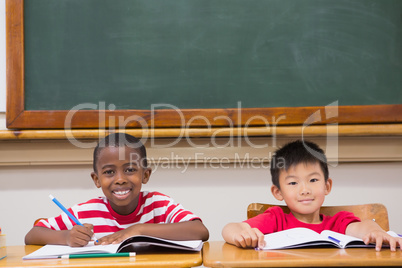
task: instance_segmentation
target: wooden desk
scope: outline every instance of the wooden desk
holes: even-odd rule
[[[402,266],[402,251],[391,252],[388,248],[377,253],[373,248],[338,249],[332,248],[297,249],[264,251],[257,251],[253,249],[241,249],[221,241],[205,242],[203,249],[203,265],[206,267],[326,267],[347,266],[351,267],[388,266]]]
[[[174,254],[170,253],[166,254],[139,254],[134,257],[93,258],[89,259],[70,259],[66,260],[56,259],[32,260],[22,260],[22,257],[40,248],[40,246],[9,246],[7,249],[7,258],[0,260],[0,267],[54,267],[63,268],[72,267],[76,268],[83,267],[87,268],[92,267],[171,267],[192,267],[202,265],[202,259],[201,252],[193,253],[186,253]]]

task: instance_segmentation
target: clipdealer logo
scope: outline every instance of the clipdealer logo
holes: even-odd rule
[[[336,123],[326,124],[327,133],[326,131],[326,146],[325,155],[321,154],[322,153],[316,151],[303,142],[303,144],[307,151],[309,152],[318,159],[324,163],[327,158],[327,164],[335,168],[338,164],[339,156],[338,148],[339,135],[338,124]],[[321,114],[321,110],[317,110],[305,121],[302,127],[302,141],[305,141],[304,134],[305,129],[314,123],[321,122],[323,117]],[[338,117],[338,101],[336,101],[326,106],[325,107],[325,119],[334,119]]]
[[[271,146],[266,142],[262,144],[255,144],[247,134],[247,129],[251,120],[257,118],[261,119],[261,115],[256,115],[248,121],[248,124],[239,127],[244,128],[243,137],[233,131],[226,137],[227,142],[223,143],[215,132],[202,144],[194,143],[191,136],[185,136],[185,130],[191,127],[191,123],[202,116],[198,115],[185,122],[183,113],[178,107],[168,104],[153,104],[150,111],[154,114],[156,109],[161,107],[171,109],[176,111],[180,117],[182,127],[179,136],[172,141],[161,144],[155,144],[154,139],[150,139],[152,149],[172,148],[182,140],[185,139],[190,147],[199,149],[204,148],[215,148],[217,149],[239,147],[244,146],[239,140],[243,140],[249,147],[257,149],[277,148],[277,131],[276,127],[278,122],[286,118],[284,114],[277,118],[272,118],[271,126],[266,118],[264,128],[271,130]],[[125,118],[122,116],[110,116],[106,119],[106,111],[112,111],[116,110],[116,105],[111,104],[106,107],[105,101],[98,104],[88,103],[84,103],[74,106],[69,112],[66,117],[64,127],[65,134],[68,140],[74,145],[79,148],[94,148],[98,142],[97,140],[85,141],[76,139],[71,128],[73,119],[77,111],[82,110],[97,110],[99,114],[99,140],[104,134],[105,130],[111,133],[117,131],[124,131],[126,126],[131,122],[135,122],[140,125],[142,130],[149,130],[140,139],[144,145],[152,134],[153,127],[148,125],[147,121],[142,117],[135,115]],[[198,155],[191,159],[179,159],[177,155],[174,159],[150,159],[150,163],[157,163],[156,168],[172,167],[169,162],[184,165],[186,171],[190,163],[201,166],[201,163],[206,163],[203,167],[215,167],[219,165],[226,169],[230,163],[241,168],[247,163],[256,163],[261,166],[261,163],[270,162],[266,159],[256,159],[246,154],[242,157],[236,152],[235,157],[226,158],[210,157]],[[327,123],[325,126],[327,131],[325,137],[326,141],[325,152],[325,156],[314,150],[304,143],[305,148],[314,156],[321,161],[327,159],[328,165],[335,167],[338,165],[338,123]],[[301,137],[302,141],[308,140],[305,134],[306,130],[313,125],[322,122],[324,118],[326,122],[331,121],[336,122],[338,115],[338,100],[325,106],[324,109],[319,109],[309,116],[302,125]],[[206,123],[207,129],[212,129],[212,124],[208,119],[203,117]],[[107,121],[112,126],[116,125],[121,127],[117,129],[105,126]],[[238,106],[239,117],[241,115],[241,104],[239,101]],[[231,129],[235,129],[233,121],[230,123]],[[222,119],[222,116],[218,116],[213,120]],[[217,132],[223,131],[218,128]],[[228,118],[225,120],[232,120]]]

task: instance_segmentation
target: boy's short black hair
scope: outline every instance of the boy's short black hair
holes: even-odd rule
[[[270,168],[272,179],[272,184],[280,189],[279,182],[279,175],[282,170],[287,170],[291,167],[301,163],[319,163],[324,175],[325,181],[327,181],[329,176],[327,161],[324,151],[316,144],[314,142],[298,140],[288,143],[281,148],[277,150],[272,158]]]
[[[103,148],[108,147],[122,147],[126,146],[137,150],[140,159],[139,160],[143,168],[147,168],[148,166],[147,160],[146,149],[142,142],[137,138],[131,135],[124,133],[112,133],[101,140],[95,148],[93,154],[93,168],[95,173],[97,173],[97,169],[96,165],[98,161],[98,158]]]

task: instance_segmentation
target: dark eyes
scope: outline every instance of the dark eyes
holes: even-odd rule
[[[312,178],[314,179],[310,179],[310,181],[311,183],[316,182],[319,180],[316,178]],[[288,185],[297,185],[297,182],[293,181],[291,182],[289,182]]]
[[[137,169],[132,167],[130,168],[128,168],[124,171],[128,173],[133,173],[137,171]]]
[[[138,170],[137,169],[133,167],[128,167],[130,168],[127,168],[123,171],[126,173],[134,173]],[[112,175],[116,173],[115,170],[109,169],[111,170],[105,170],[103,173],[103,174],[108,175]]]

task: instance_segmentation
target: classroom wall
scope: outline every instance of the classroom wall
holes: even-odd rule
[[[210,240],[221,240],[220,230],[228,222],[245,220],[246,216],[246,208],[249,203],[256,202],[282,204],[275,201],[270,192],[269,157],[269,151],[273,149],[273,138],[251,138],[252,143],[259,145],[267,141],[268,148],[255,148],[244,143],[240,146],[230,146],[223,148],[193,148],[185,143],[179,143],[172,147],[162,148],[157,147],[172,142],[168,139],[160,139],[147,143],[148,157],[153,159],[153,173],[149,183],[143,186],[144,190],[159,191],[169,195],[200,216],[210,231]],[[52,194],[69,206],[103,194],[94,186],[90,177],[92,148],[77,148],[68,141],[46,140],[0,140],[0,224],[4,233],[8,234],[8,245],[22,245],[24,236],[37,218],[58,215],[61,211],[49,200],[48,195]],[[334,181],[333,191],[326,199],[325,205],[337,205],[375,203],[383,203],[388,209],[391,229],[402,233],[402,214],[400,210],[402,182],[401,176],[402,164],[402,137],[339,137],[339,163],[330,165],[330,175]],[[213,161],[193,161],[188,165],[179,161],[171,161],[172,155],[194,160],[196,153]],[[219,164],[216,157],[223,159],[233,159],[233,154],[238,154],[241,162],[223,161]],[[278,146],[295,137],[278,137],[275,140]],[[325,144],[325,137],[309,137],[318,144]],[[249,155],[251,159],[263,159],[263,161],[244,161],[245,155]],[[4,127],[4,113],[0,118],[0,129]],[[208,139],[199,140],[203,145]],[[159,159],[163,161],[157,165]]]
[[[172,167],[157,170],[152,176],[150,182],[144,186],[143,190],[155,190],[168,194],[201,217],[210,231],[210,240],[222,240],[220,233],[225,223],[235,221],[243,221],[246,217],[246,206],[252,202],[276,203],[270,192],[270,180],[269,171],[263,167],[236,167],[232,164],[227,168],[205,168],[201,165],[197,166],[193,164],[184,173],[182,168]],[[89,175],[91,171],[90,165],[56,166],[38,166],[0,167],[0,225],[7,236],[7,245],[19,245],[24,243],[23,237],[31,227],[35,219],[60,214],[59,209],[49,200],[48,195],[52,194],[68,206],[101,195],[101,191],[95,188]],[[325,205],[359,204],[377,202],[385,204],[388,208],[392,230],[402,233],[402,216],[400,211],[402,182],[401,177],[402,163],[345,163],[329,170],[334,182],[333,190],[326,200]]]
[[[6,163],[8,156],[26,158],[29,146],[43,146],[49,149],[45,152],[35,151],[35,159],[58,157],[59,143],[52,141],[0,141],[0,153],[6,154],[0,164],[0,226],[7,237],[7,245],[20,245],[24,243],[24,236],[31,227],[34,220],[40,217],[48,217],[61,213],[47,196],[51,193],[68,206],[102,194],[95,188],[90,178],[91,166],[88,161],[80,160],[70,164],[44,163],[29,161],[25,164],[21,162]],[[259,165],[246,165],[242,167],[238,164],[232,163],[219,167],[192,163],[185,171],[183,166],[168,165],[155,171],[149,183],[144,186],[144,190],[156,190],[167,194],[203,218],[205,224],[210,230],[210,240],[221,240],[220,231],[226,222],[245,220],[247,206],[250,202],[275,202],[270,192],[270,178],[266,163]],[[402,181],[401,175],[402,161],[381,159],[381,162],[350,161],[346,160],[329,170],[334,182],[333,192],[326,199],[325,205],[358,204],[376,202],[385,204],[388,208],[392,230],[402,233],[402,213],[400,212]],[[0,0],[0,129],[6,129],[4,112],[1,112],[5,104],[5,51],[4,10],[5,0]],[[367,139],[357,149],[363,151],[376,145],[380,141]],[[88,151],[76,149],[73,155],[78,159],[88,159]],[[257,152],[254,148],[246,147],[241,149],[253,154]],[[398,145],[396,154],[402,154],[400,139]],[[213,149],[212,153],[219,153],[222,149]],[[198,149],[190,149],[190,153],[196,153]],[[12,152],[6,150],[5,147],[11,148]],[[226,150],[236,150],[236,148],[227,148]],[[46,155],[50,149],[52,155]],[[156,152],[151,150],[151,156]],[[381,139],[388,140],[389,136]]]

